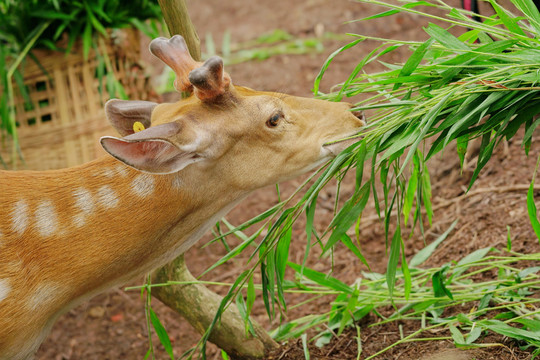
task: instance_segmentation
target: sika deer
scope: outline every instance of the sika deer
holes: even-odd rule
[[[106,105],[106,112],[111,123],[123,137],[102,137],[101,144],[110,155],[81,166],[55,171],[0,171],[0,359],[31,359],[59,315],[95,295],[163,265],[188,249],[219,219],[253,190],[305,173],[330,159],[346,146],[346,141],[325,146],[327,142],[357,133],[364,122],[349,111],[351,105],[257,91],[232,85],[229,75],[224,72],[221,59],[214,57],[201,64],[191,59],[183,38],[175,36],[170,39],[158,38],[151,43],[151,51],[176,71],[176,88],[181,91],[193,91],[193,95],[176,103],[158,105],[150,102],[110,100]],[[134,128],[147,128],[139,132],[134,132]]]

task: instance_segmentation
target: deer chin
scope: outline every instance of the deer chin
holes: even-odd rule
[[[346,136],[344,140],[335,141],[323,144],[323,152],[328,156],[334,157],[344,150],[348,147],[357,142],[358,142],[359,138],[356,133]]]

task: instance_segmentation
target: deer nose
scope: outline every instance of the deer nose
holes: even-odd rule
[[[366,121],[365,113],[362,111],[352,111],[351,113],[356,117],[364,124],[368,123]]]

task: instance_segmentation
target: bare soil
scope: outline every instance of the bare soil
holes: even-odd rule
[[[526,205],[526,189],[531,179],[540,146],[534,141],[529,157],[525,156],[520,140],[516,139],[498,147],[470,193],[464,194],[477,159],[473,150],[468,155],[465,170],[461,174],[457,157],[451,149],[431,162],[435,214],[432,227],[427,230],[426,241],[432,241],[456,219],[460,219],[458,225],[450,236],[438,249],[427,265],[436,266],[460,258],[477,249],[489,246],[503,249],[506,245],[507,224],[511,227],[514,250],[527,253],[540,252],[540,247],[528,220]],[[324,31],[418,40],[427,38],[421,28],[426,23],[418,17],[399,15],[376,22],[346,22],[382,11],[373,6],[342,0],[266,0],[262,1],[220,0],[188,1],[190,13],[202,39],[209,32],[220,45],[223,31],[230,30],[233,42],[250,40],[275,29],[283,29],[297,37],[312,37]],[[62,316],[38,352],[37,359],[143,359],[148,349],[148,343],[144,305],[139,292],[116,289],[97,297]],[[327,40],[321,53],[302,55],[284,55],[228,67],[234,83],[264,90],[285,92],[295,95],[310,96],[314,79],[326,57],[346,41]],[[521,350],[511,340],[494,335],[482,340],[487,343],[501,342],[504,346],[464,352],[456,350],[450,341],[420,342],[397,346],[378,359],[503,359],[531,359],[530,352]],[[406,335],[418,329],[418,323],[395,323],[369,327],[378,320],[371,315],[361,325],[362,359],[400,339],[399,324]],[[383,226],[375,219],[372,203],[366,212],[361,230],[363,251],[373,271],[384,272],[387,260]],[[200,336],[176,313],[154,299],[152,306],[168,331],[177,357],[198,342]],[[327,92],[330,86],[345,80],[361,58],[374,48],[376,42],[366,41],[337,58],[324,78],[322,90]],[[357,359],[356,331],[350,330],[321,349],[310,344],[311,359]],[[265,210],[277,201],[275,187],[257,191],[228,215],[230,223],[238,224]],[[192,272],[196,277],[227,252],[220,243],[202,247],[213,236],[207,235],[198,245],[187,253],[186,258]],[[334,254],[334,276],[347,283],[352,283],[366,267],[344,247],[338,245]],[[247,255],[235,259],[205,276],[204,280],[231,282],[246,268]],[[316,219],[316,227],[322,231],[331,219],[335,195],[335,185],[331,185],[321,193]],[[305,359],[301,342],[296,340],[284,345],[268,357],[275,360]],[[292,261],[302,261],[306,241],[302,219],[295,228],[290,252]],[[288,312],[291,319],[328,310],[329,298]],[[307,265],[320,271],[330,270],[330,258],[319,258],[314,251]],[[411,256],[424,246],[424,239],[418,235],[408,240],[407,255]],[[262,305],[257,304],[253,316],[269,329],[276,326],[277,322],[269,323]],[[281,191],[286,195],[301,183],[301,178],[281,185]],[[354,190],[354,184],[348,179],[341,188],[343,199]],[[157,359],[169,358],[153,336]],[[208,359],[221,359],[216,347],[209,346]],[[402,53],[392,54],[390,61],[399,61]],[[301,301],[302,297],[289,297],[290,304]],[[227,289],[215,287],[215,291],[223,294]],[[141,284],[144,279],[139,279],[132,284]]]

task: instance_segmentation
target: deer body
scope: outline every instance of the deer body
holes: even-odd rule
[[[11,348],[18,353],[31,337],[39,344],[58,315],[101,291],[122,284],[134,277],[142,275],[171,260],[187,249],[235,203],[246,195],[241,191],[229,191],[218,183],[191,181],[186,171],[186,180],[174,175],[155,175],[140,173],[110,158],[103,158],[82,166],[66,170],[36,173],[32,172],[0,172],[2,183],[24,185],[25,192],[16,191],[9,186],[3,196],[2,206],[0,216],[4,220],[0,225],[1,238],[0,287],[0,359],[17,359],[16,353],[6,350]],[[192,194],[205,194],[198,198]]]
[[[357,132],[363,122],[348,111],[349,105],[261,92],[232,85],[228,76],[216,62],[187,66],[185,44],[176,36],[170,40],[158,39],[154,53],[176,70],[181,90],[193,85],[194,96],[174,104],[156,104],[145,102],[110,101],[105,108],[109,119],[123,137],[105,137],[100,142],[111,155],[74,168],[43,172],[0,172],[0,360],[31,359],[58,316],[94,295],[144,274],[173,259],[191,247],[215,222],[252,191],[311,170],[334,156],[345,144],[323,145],[328,142]],[[133,131],[135,121],[146,130],[138,132]],[[326,119],[313,125],[318,118]]]

